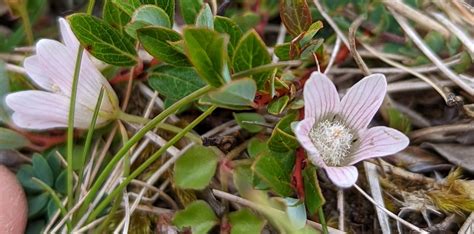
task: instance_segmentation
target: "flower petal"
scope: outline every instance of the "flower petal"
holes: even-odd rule
[[[37,53],[43,69],[43,74],[49,77],[56,89],[66,96],[70,96],[74,72],[77,53],[64,45],[54,40],[42,39],[37,44]],[[104,102],[102,103],[101,110],[109,112],[114,112],[114,105],[111,103],[118,103],[116,95],[109,84],[98,70],[84,53],[82,60],[77,93],[78,98],[77,101],[83,105],[92,109],[95,107],[101,87],[105,86],[108,98],[104,98]]]
[[[344,167],[326,167],[324,168],[329,179],[337,186],[341,188],[347,188],[353,186],[357,180],[358,176],[358,172],[356,167],[352,166],[346,166]]]
[[[308,80],[305,85],[304,90],[305,114],[305,118],[313,118],[317,121],[326,116],[327,114],[336,112],[339,106],[340,100],[335,86],[333,82],[325,75],[321,73],[317,72],[313,72]]]
[[[347,164],[351,165],[363,160],[375,157],[387,156],[398,152],[406,148],[409,144],[409,140],[407,136],[395,129],[381,126],[377,126],[364,131],[359,135],[360,141],[360,145],[358,150],[353,153],[347,160]]]
[[[366,77],[350,88],[346,95],[342,98],[340,111],[341,116],[349,127],[356,129],[362,129],[366,128],[378,110],[383,101],[386,91],[387,82],[384,75],[380,74],[374,74]]]
[[[22,128],[42,130],[52,128],[60,128],[67,127],[70,98],[57,94],[41,91],[35,91],[31,90],[13,93],[6,96],[6,104],[15,112],[12,116],[12,120],[17,126]],[[93,112],[81,105],[76,105],[75,113],[75,121],[74,126],[83,129],[88,128],[91,120]],[[108,120],[101,117],[99,117],[97,121],[98,125],[102,125]]]
[[[62,39],[64,43],[67,47],[73,49],[71,50],[77,51],[79,47],[79,42],[75,35],[70,27],[69,23],[63,18],[59,18],[60,31]]]
[[[37,85],[43,89],[50,91],[52,91],[53,87],[53,82],[45,71],[43,65],[39,56],[34,55],[26,58],[23,63],[23,65],[27,73],[30,77]]]
[[[299,122],[296,126],[294,130],[295,135],[298,141],[305,150],[309,153],[313,153],[318,152],[311,140],[309,136],[309,133],[311,129],[315,122],[316,121],[312,118],[305,118],[305,119]]]

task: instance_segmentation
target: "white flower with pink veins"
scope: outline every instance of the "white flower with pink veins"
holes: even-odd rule
[[[21,91],[7,95],[6,103],[14,112],[12,116],[13,123],[22,128],[40,130],[55,128],[63,128],[68,126],[68,117],[73,78],[79,46],[79,42],[65,19],[59,18],[61,36],[64,43],[49,39],[40,39],[36,45],[36,54],[25,59],[24,68],[29,76],[42,90]],[[78,83],[75,111],[74,126],[81,129],[89,128],[98,99],[101,88],[104,87],[105,93],[100,109],[97,121],[97,126],[101,126],[116,118],[118,114],[118,99],[114,91],[108,82],[94,65],[88,53],[84,50],[82,58]]]
[[[350,88],[346,95],[340,100],[336,87],[330,79],[322,73],[314,72],[306,83],[304,88],[305,118],[297,124],[294,130],[297,139],[307,152],[309,160],[315,165],[323,168],[331,181],[338,187],[350,187],[357,181],[358,171],[354,164],[365,159],[390,155],[399,152],[408,146],[409,140],[404,134],[392,128],[380,126],[368,128],[369,124],[381,105],[385,96],[387,83],[384,74],[374,74],[366,77]]]

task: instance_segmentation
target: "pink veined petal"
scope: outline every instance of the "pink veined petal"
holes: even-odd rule
[[[318,166],[321,167],[325,167],[326,165],[320,157],[319,154],[318,150],[316,149],[309,136],[309,133],[311,129],[315,122],[316,121],[312,118],[305,118],[305,119],[299,122],[296,126],[294,130],[295,135],[298,141],[302,147],[306,150],[308,157],[308,158],[313,164]]]
[[[318,121],[325,116],[330,113],[335,113],[339,107],[340,101],[336,88],[333,82],[325,75],[319,72],[313,72],[308,80],[305,85],[304,90],[305,114],[305,118],[311,117]]]
[[[12,120],[18,127],[30,129],[42,130],[52,128],[62,128],[67,127],[70,99],[62,95],[43,91],[30,90],[13,93],[6,96],[6,104],[15,112],[12,116]],[[81,105],[76,105],[75,113],[75,121],[74,126],[78,128],[85,129],[89,127],[93,112]],[[100,116],[97,121],[98,125],[102,125],[108,121]]]
[[[52,91],[53,84],[54,84],[50,78],[49,78],[48,74],[45,70],[40,59],[37,55],[27,57],[24,61],[23,65],[27,73],[30,77],[37,85],[43,89],[50,91]]]
[[[298,141],[303,148],[309,153],[313,153],[318,152],[311,140],[309,136],[309,133],[311,129],[315,122],[316,121],[312,118],[304,118],[306,119],[300,121],[296,126],[294,130],[295,135]]]
[[[63,95],[70,96],[77,52],[75,52],[59,42],[52,40],[44,39],[37,42],[37,56],[38,56],[45,73],[57,87]],[[84,54],[81,65],[78,88],[77,90],[78,102],[92,110],[93,110],[97,101],[100,90],[102,86],[106,86],[107,95],[102,104],[101,110],[112,113],[114,109],[112,102],[117,101],[111,99],[116,99],[116,95],[112,90],[109,84],[98,70],[94,66],[88,57]]]
[[[347,165],[352,165],[360,161],[375,157],[387,156],[398,152],[406,148],[409,144],[409,140],[407,136],[395,129],[387,127],[382,126],[378,126],[366,130],[361,133],[359,137],[360,139],[360,145],[357,151],[353,152],[351,156],[347,159],[348,161]]]
[[[333,183],[338,187],[343,188],[348,188],[354,185],[357,180],[358,176],[358,172],[356,167],[352,166],[347,166],[343,167],[325,167],[324,170],[325,170],[328,177],[331,181]]]
[[[346,95],[342,98],[340,112],[341,116],[349,127],[356,129],[362,129],[366,128],[378,110],[383,101],[386,91],[387,82],[384,75],[380,74],[374,74],[366,77],[350,88]]]
[[[79,42],[75,35],[70,27],[69,23],[63,18],[59,18],[59,22],[60,28],[61,37],[64,43],[67,47],[72,49],[73,51],[77,51],[79,47]]]

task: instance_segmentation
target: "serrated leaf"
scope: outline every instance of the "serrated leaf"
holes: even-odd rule
[[[295,157],[294,151],[289,151],[285,153],[282,153],[269,150],[266,150],[259,155],[253,164],[252,169],[258,177],[264,181],[267,185],[271,187],[274,192],[282,196],[291,196],[293,192],[293,188],[291,182],[291,171],[292,173]]]
[[[164,10],[156,6],[152,5],[145,5],[138,8],[134,13],[130,22],[126,25],[125,29],[127,33],[131,36],[136,39],[137,37],[137,30],[144,27],[149,26],[160,26],[168,28],[171,28],[171,24],[168,16]]]
[[[123,11],[127,13],[127,14],[131,16],[133,13],[141,4],[139,0],[112,0],[112,4],[113,3]]]
[[[248,131],[252,133],[256,133],[261,131],[262,129],[263,131],[263,126],[257,124],[264,124],[266,123],[265,118],[261,115],[257,113],[248,112],[246,113],[233,113],[235,119],[239,126]]]
[[[280,17],[285,26],[287,31],[295,37],[301,33],[306,31],[310,26],[312,22],[311,14],[306,0],[282,0],[280,4]]]
[[[255,30],[251,30],[242,37],[239,42],[236,48],[232,61],[233,69],[235,73],[239,72],[263,65],[271,63],[271,58],[264,43],[260,37]],[[265,83],[271,74],[272,73],[267,71],[251,75],[250,78],[254,79],[257,85],[258,90],[263,89]]]
[[[199,75],[209,84],[215,87],[218,87],[229,82],[230,80],[230,74],[227,65],[227,38],[216,32],[206,28],[185,28],[183,33],[187,54],[189,59],[195,67]]]
[[[228,18],[220,16],[215,16],[214,21],[214,27],[215,31],[222,33],[226,33],[229,37],[228,50],[228,54],[230,58],[232,58],[236,47],[239,41],[242,36],[242,31],[238,25],[232,20]]]
[[[27,138],[20,134],[14,131],[7,128],[1,128],[0,126],[0,150],[13,149],[17,149],[25,147],[31,144],[29,140]]]
[[[315,167],[311,165],[307,165],[303,171],[303,177],[305,197],[305,203],[308,210],[310,216],[314,215],[323,204],[324,206],[325,200],[320,189],[318,181]]]
[[[220,105],[238,106],[245,107],[252,106],[253,102],[256,92],[256,85],[254,81],[245,77],[244,79],[235,80],[227,84],[216,90],[209,92],[208,96],[211,102],[215,104]]]
[[[207,147],[199,145],[194,145],[185,152],[176,162],[174,168],[174,180],[176,184],[179,188],[186,189],[193,189],[200,190],[205,188],[209,183],[213,176],[214,176],[218,161],[218,157],[212,148]]]
[[[143,4],[152,4],[157,6],[164,10],[167,14],[170,20],[171,25],[172,25],[174,20],[175,4],[175,0],[141,0],[139,1]]]
[[[212,29],[214,28],[213,16],[212,11],[208,3],[207,2],[197,15],[195,25],[198,27],[202,27]]]
[[[69,22],[74,33],[85,49],[95,57],[107,63],[118,66],[131,66],[137,63],[137,53],[134,47],[133,41],[127,37],[123,37],[119,31],[98,18],[81,13],[76,13],[68,17]]]
[[[186,24],[194,24],[196,19],[196,17],[201,9],[203,4],[203,0],[183,0],[179,1],[181,15]]]
[[[107,0],[104,2],[103,13],[102,13],[104,21],[121,32],[123,31],[123,27],[131,20],[131,16],[129,15],[110,0]]]
[[[154,57],[166,63],[177,66],[190,66],[189,62],[186,56],[181,52],[173,45],[171,43],[180,41],[182,39],[180,34],[170,29],[164,27],[154,26],[150,26],[137,30],[138,39],[143,46],[145,50],[149,53]]]
[[[289,99],[289,96],[285,95],[271,102],[268,106],[268,112],[273,115],[277,115],[281,114],[286,107],[288,103]]]
[[[231,234],[257,234],[261,233],[265,224],[265,221],[258,217],[252,212],[248,209],[241,209],[241,210],[233,212],[229,214],[229,219],[231,227]]]
[[[289,114],[280,120],[275,127],[270,138],[268,142],[268,146],[271,150],[279,152],[284,152],[291,151],[295,149],[300,145],[294,136],[291,129],[291,123],[296,120],[296,114]]]
[[[200,78],[194,68],[190,67],[179,67],[168,65],[163,65],[154,69],[151,73],[148,81],[151,87],[156,90],[161,94],[165,96],[174,100],[179,100],[184,97],[197,90],[205,86],[205,84]]]
[[[193,234],[205,234],[209,232],[212,227],[216,225],[218,221],[213,211],[205,201],[198,200],[188,205],[184,210],[183,210],[176,213],[173,219],[173,224],[177,226],[178,228],[182,229],[188,227],[190,227]]]

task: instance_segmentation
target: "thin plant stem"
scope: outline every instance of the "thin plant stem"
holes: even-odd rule
[[[77,94],[77,90],[79,81],[79,77],[84,47],[80,45],[77,52],[77,56],[75,66],[71,90],[70,103],[68,117],[67,140],[67,194],[68,200],[67,205],[67,209],[71,209],[74,201],[73,186],[73,165],[72,167],[73,159],[74,137],[74,123],[75,109]],[[92,12],[93,7],[95,3],[95,0],[90,0],[88,6],[88,15]]]
[[[128,114],[124,112],[120,111],[117,117],[121,120],[134,123],[142,124],[146,124],[151,120],[146,118],[139,116]],[[169,124],[164,122],[157,125],[158,128],[174,133],[178,133],[182,131],[182,128],[177,127],[171,124]],[[195,134],[190,132],[191,133],[187,133],[185,137],[186,137],[193,141],[197,143],[202,144],[202,140],[201,137]]]
[[[23,27],[26,35],[27,41],[29,46],[33,45],[34,41],[34,37],[33,34],[30,20],[27,8],[27,1],[22,1],[20,4],[20,6],[18,8],[19,13],[23,23]]]
[[[61,201],[59,198],[59,197],[53,189],[45,183],[37,178],[33,177],[32,180],[45,190],[51,197],[56,206],[58,207],[62,216],[65,217],[67,213],[67,211],[66,209],[61,202]],[[71,229],[71,224],[72,223],[68,222],[66,224],[69,231],[73,229]]]
[[[324,212],[322,207],[321,205],[318,209],[318,215],[320,223],[322,227],[322,230],[324,234],[328,234],[329,233],[327,224],[325,218]]]
[[[102,87],[99,94],[97,103],[96,104],[93,115],[88,132],[86,137],[85,144],[83,151],[83,154],[81,158],[81,165],[78,176],[78,180],[77,184],[80,186],[83,180],[84,176],[84,165],[86,161],[87,156],[89,152],[92,141],[93,134],[95,129],[96,123],[103,98],[105,91],[104,87]],[[77,193],[78,194],[80,194],[80,188]],[[76,197],[79,198],[79,196]]]
[[[186,133],[190,131],[198,124],[214,111],[218,107],[214,106],[211,106],[203,113],[193,121],[187,126],[179,133],[170,140],[151,156],[135,170],[116,188],[95,208],[87,219],[87,223],[88,223],[95,219],[109,204],[129,183],[138,176],[144,171],[162,155],[168,148],[172,146],[182,138]]]
[[[154,118],[149,122],[132,137],[130,139],[113,157],[98,177],[87,194],[83,204],[78,213],[78,217],[81,217],[85,213],[93,199],[94,199],[98,191],[109,176],[111,172],[115,169],[115,165],[117,164],[133,145],[134,145],[145,136],[147,132],[153,129],[164,120],[169,116],[174,113],[180,108],[185,105],[191,102],[197,98],[212,90],[212,86],[205,86],[180,100],[162,112]]]
[[[232,78],[239,78],[246,77],[252,74],[268,71],[271,71],[276,68],[290,66],[297,66],[301,64],[301,61],[297,60],[291,60],[289,61],[285,61],[273,63],[255,67],[250,69],[239,72],[232,75]]]
[[[72,85],[68,118],[67,139],[67,194],[68,200],[67,205],[67,209],[70,209],[72,207],[74,199],[73,190],[73,186],[74,182],[73,177],[73,159],[74,137],[74,125],[75,107],[77,95],[77,90],[80,70],[83,53],[83,47],[79,45],[78,51],[73,78]]]

